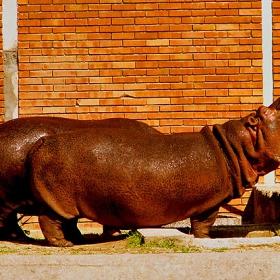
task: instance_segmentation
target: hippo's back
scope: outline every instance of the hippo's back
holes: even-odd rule
[[[0,167],[0,188],[4,188],[9,189],[13,186],[23,184],[22,179],[26,177],[25,164],[27,153],[35,142],[42,137],[91,127],[119,127],[132,130],[137,130],[149,133],[161,133],[144,123],[135,120],[116,118],[101,120],[79,120],[55,117],[31,117],[29,118],[21,118],[8,121],[0,125],[0,152],[1,156]]]

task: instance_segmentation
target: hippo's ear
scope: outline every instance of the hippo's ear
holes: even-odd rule
[[[248,116],[246,121],[245,125],[252,127],[252,128],[257,126],[259,123],[259,118],[257,118],[256,119],[255,114],[252,114]]]
[[[268,108],[273,109],[280,110],[280,97],[274,101]]]

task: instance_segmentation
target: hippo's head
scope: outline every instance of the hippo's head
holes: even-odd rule
[[[252,187],[257,182],[259,177],[277,169],[280,163],[280,98],[268,107],[263,106],[259,107],[256,111],[238,120],[231,120],[221,125],[214,125],[213,131],[224,151],[228,159],[231,171],[231,174],[234,179],[238,195],[235,197],[240,197],[244,191],[244,188]]]
[[[241,119],[241,120],[250,136],[251,141],[252,141],[251,145],[246,141],[243,142],[243,149],[246,156],[251,165],[255,172],[259,175],[264,175],[276,169],[280,163],[280,97],[275,102],[268,107],[264,106],[259,107],[256,112],[249,115]],[[243,138],[246,139],[247,137]]]

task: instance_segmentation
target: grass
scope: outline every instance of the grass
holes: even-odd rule
[[[159,238],[161,237],[156,237],[146,240],[144,238],[140,233],[136,231],[137,232],[129,232],[127,237],[126,239],[127,243],[126,248],[131,249],[143,249],[139,252],[144,253],[157,253],[161,252],[172,253],[188,253],[201,252],[201,249],[195,246],[185,246],[179,238],[171,237],[167,237]]]
[[[0,248],[0,255],[9,254],[14,254],[18,253],[18,250],[17,249],[13,249],[9,247],[4,246]]]
[[[142,246],[144,243],[144,236],[137,231],[131,231],[127,233],[127,239],[126,237],[127,243],[126,247],[129,248],[134,248]]]
[[[211,250],[214,252],[225,252],[229,250],[229,248],[225,247],[221,247],[219,248],[215,248]]]

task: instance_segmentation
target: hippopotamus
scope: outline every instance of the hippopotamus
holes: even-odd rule
[[[41,229],[50,246],[70,246],[74,245],[64,235],[62,228],[66,220],[83,217],[110,227],[135,229],[140,228],[155,227],[190,218],[193,235],[198,238],[209,238],[209,231],[215,220],[220,206],[234,198],[241,197],[245,190],[255,185],[260,175],[264,175],[276,169],[280,163],[280,114],[278,100],[269,107],[261,106],[254,112],[240,119],[214,125],[212,131],[207,125],[198,132],[168,134],[151,134],[115,128],[92,128],[40,138],[29,151],[27,160],[30,176],[30,182],[34,195],[41,205],[39,220]]]
[[[21,118],[8,121],[0,125],[0,152],[1,156],[0,167],[0,240],[8,240],[27,241],[28,239],[20,228],[17,223],[17,213],[35,215],[39,214],[39,209],[34,199],[26,170],[25,163],[28,151],[37,140],[43,136],[47,136],[90,127],[116,127],[131,130],[141,131],[143,133],[147,133],[156,134],[161,132],[142,122],[129,119],[115,118],[100,120],[90,120],[86,121],[55,117],[31,117],[29,118]],[[76,238],[77,240],[81,237],[76,225],[77,221],[68,222],[69,230],[66,223],[64,233],[72,235],[72,239]]]

